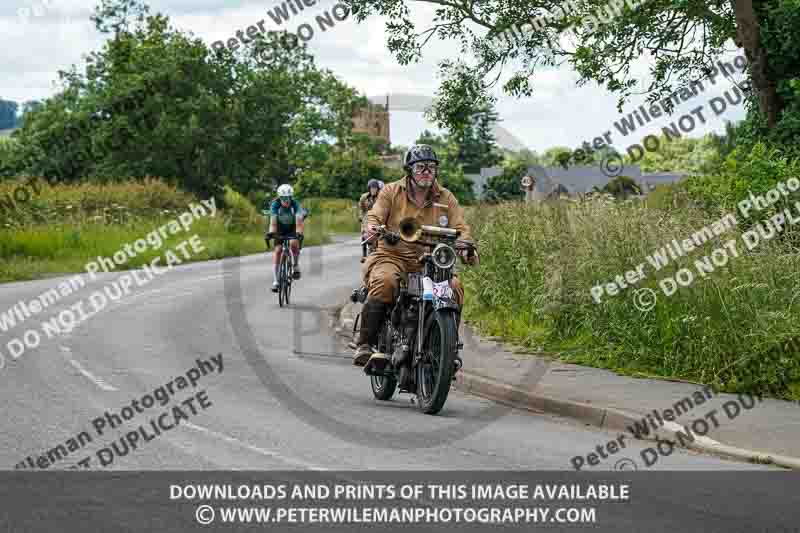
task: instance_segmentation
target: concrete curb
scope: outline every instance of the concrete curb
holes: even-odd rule
[[[549,396],[525,390],[464,369],[456,375],[455,389],[513,407],[571,418],[596,427],[622,431],[629,433],[628,427],[642,420],[643,414],[636,413]],[[800,470],[800,458],[797,458],[731,446],[703,436],[695,435],[695,441],[686,443],[686,447],[698,451],[720,455],[752,463],[771,464],[790,469]],[[352,333],[353,325],[361,304],[349,302],[342,307],[338,314],[338,320],[342,335],[348,336]],[[677,423],[665,421],[664,426],[657,430],[651,435],[641,439],[650,441],[669,440],[679,445],[678,433],[685,429]]]

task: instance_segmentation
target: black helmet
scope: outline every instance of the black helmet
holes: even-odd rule
[[[375,179],[370,179],[368,183],[368,189],[375,187],[379,189],[381,188],[379,180]]]
[[[431,161],[439,163],[439,159],[431,146],[424,144],[418,144],[420,145],[415,145],[410,148],[405,155],[404,162],[404,169],[409,170],[414,163],[426,161]]]

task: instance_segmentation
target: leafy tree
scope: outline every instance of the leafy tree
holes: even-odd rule
[[[199,39],[170,27],[168,18],[160,14],[149,16],[147,7],[137,0],[103,0],[92,18],[100,32],[114,32],[101,51],[90,54],[82,73],[75,68],[60,74],[64,90],[28,112],[19,136],[23,161],[28,171],[67,182],[89,177],[99,179],[157,176],[176,182],[188,190],[205,195],[213,195],[223,202],[222,185],[228,182],[245,195],[255,189],[270,189],[280,181],[293,181],[329,137],[341,137],[349,134],[356,93],[327,72],[318,70],[302,45],[264,60],[265,38],[238,52],[214,53]]]
[[[506,160],[503,164],[503,171],[500,175],[489,178],[484,188],[484,193],[485,197],[488,201],[519,200],[523,198],[525,194],[521,185],[521,179],[526,173],[529,165],[526,161],[519,159],[515,160]]]
[[[640,159],[633,159],[627,154],[625,158],[626,164],[638,164],[644,172],[672,171],[689,173],[710,171],[719,164],[719,157],[715,147],[715,142],[711,136],[706,136],[702,138],[682,138],[670,140],[663,134],[659,139],[658,150],[646,150]]]
[[[625,198],[631,195],[637,195],[641,194],[641,188],[633,179],[627,176],[620,175],[608,182],[599,192],[609,193],[618,198]]]
[[[545,166],[562,166],[566,168],[570,163],[573,151],[567,147],[558,146],[547,149],[541,157],[542,163]]]
[[[31,100],[23,102],[22,106],[21,115],[18,121],[18,126],[21,126],[27,114],[31,112],[39,109],[43,106],[44,102],[40,100]]]
[[[644,90],[652,100],[661,99],[711,72],[719,56],[731,42],[743,48],[748,59],[755,102],[768,130],[776,127],[785,109],[793,81],[800,76],[800,0],[688,0],[677,2],[662,0],[513,0],[474,0],[467,2],[444,0],[419,0],[436,6],[435,15],[423,18],[431,24],[424,29],[418,29],[414,21],[421,18],[411,11],[412,2],[401,0],[346,0],[359,22],[372,15],[386,15],[387,45],[402,65],[420,59],[424,47],[434,35],[458,42],[461,54],[458,59],[442,61],[440,68],[443,79],[433,114],[440,123],[451,127],[467,120],[471,106],[495,100],[488,95],[508,64],[516,67],[503,86],[505,92],[516,96],[531,95],[537,69],[568,62],[580,76],[579,85],[594,81],[619,95],[619,108],[632,95]],[[643,56],[652,57],[652,82],[645,88],[640,87],[632,72],[633,61]]]
[[[304,197],[329,197],[357,199],[366,191],[366,183],[371,179],[376,179],[388,182],[399,178],[399,173],[388,170],[376,155],[367,153],[355,147],[350,147],[345,149],[333,148],[328,157],[317,166],[305,170],[300,176],[296,184],[298,194]]]
[[[460,146],[457,141],[457,137],[453,135],[436,135],[425,129],[417,140],[415,144],[429,144],[434,148],[440,160],[439,178],[443,186],[450,190],[462,203],[469,203],[475,200],[472,180],[465,176],[464,170],[459,160]]]
[[[536,165],[544,165],[543,158],[538,154],[536,152],[526,148],[516,153],[505,154],[505,158],[523,161],[529,166]]]
[[[721,135],[712,132],[709,136],[711,145],[718,155],[723,159],[732,153],[738,143],[738,140],[741,135],[742,128],[729,121],[725,121],[725,133]]]
[[[17,151],[18,143],[13,138],[5,137],[0,137],[0,178],[12,177],[16,174],[17,168]]]
[[[479,173],[482,167],[491,167],[503,160],[498,152],[495,136],[492,130],[492,125],[498,121],[498,115],[492,105],[483,105],[472,115],[470,123],[452,135],[453,140],[458,146],[458,161],[466,173]]]

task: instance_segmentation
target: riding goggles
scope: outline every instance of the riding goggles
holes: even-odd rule
[[[292,197],[290,196],[280,196],[280,200],[284,202],[288,202],[290,201]]]
[[[414,163],[411,167],[412,171],[417,174],[420,174],[424,172],[434,173],[438,167],[437,163],[433,162],[420,162]]]

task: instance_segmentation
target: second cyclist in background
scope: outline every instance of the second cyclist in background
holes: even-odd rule
[[[359,202],[359,219],[361,223],[362,242],[366,237],[366,218],[369,211],[375,203],[379,193],[383,186],[383,182],[372,178],[368,183],[368,191],[361,196]],[[361,262],[363,263],[369,252],[373,251],[375,244],[362,244],[362,255]]]
[[[272,200],[268,210],[261,211],[270,218],[269,231],[266,238],[297,236],[289,242],[294,256],[294,265],[293,279],[300,279],[301,275],[299,266],[300,242],[304,237],[304,212],[299,204],[293,197],[293,188],[288,184],[283,184],[278,189],[278,197]],[[273,257],[273,275],[272,292],[278,292],[278,266],[280,265],[282,250],[280,242],[276,239]]]

